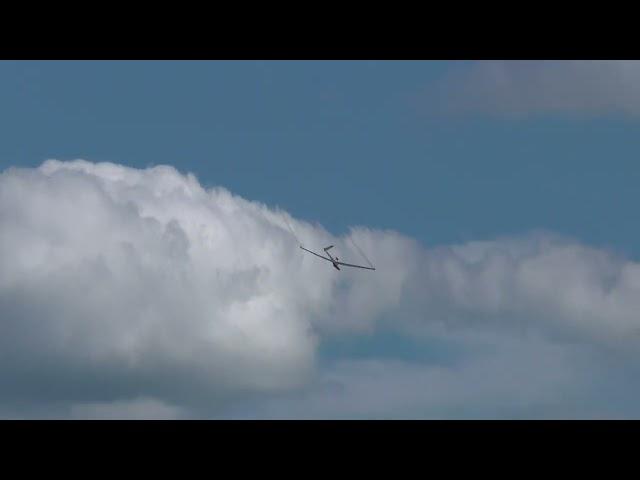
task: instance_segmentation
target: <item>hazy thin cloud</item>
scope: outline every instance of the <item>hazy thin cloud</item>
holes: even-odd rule
[[[511,116],[522,116],[536,114],[602,115],[609,114],[624,114],[634,116],[640,114],[640,61],[592,60],[569,61],[480,61],[459,65],[442,78],[437,85],[432,85],[427,92],[428,103],[434,108],[451,113],[486,113]]]

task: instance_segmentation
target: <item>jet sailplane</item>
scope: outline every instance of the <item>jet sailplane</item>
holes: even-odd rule
[[[339,261],[338,256],[334,257],[328,252],[334,246],[332,245],[325,248],[324,249],[325,254],[329,256],[327,257],[307,249],[300,245],[300,248],[321,258],[325,260],[330,261],[337,270],[340,270],[339,266],[353,267],[358,268],[371,270],[375,270],[375,267],[372,266],[370,267],[359,265],[351,264]]]

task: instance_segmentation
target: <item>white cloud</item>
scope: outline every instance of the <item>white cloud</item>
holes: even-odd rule
[[[431,393],[406,388],[409,398],[399,404],[389,401],[362,412],[380,416],[387,407],[396,416],[405,412],[423,414],[451,397],[488,406],[505,389],[529,396],[530,390],[497,380],[460,393],[462,384],[477,385],[470,378],[498,373],[500,361],[519,363],[528,376],[542,378],[532,398],[546,399],[578,369],[564,367],[562,350],[569,341],[635,358],[640,321],[640,264],[547,233],[430,249],[395,232],[356,228],[351,234],[376,265],[376,272],[353,270],[335,271],[330,265],[300,251],[286,224],[288,220],[305,245],[318,249],[331,243],[345,260],[360,260],[347,238],[335,238],[319,226],[293,219],[286,213],[240,198],[221,188],[204,190],[195,178],[165,166],[140,170],[104,163],[47,161],[37,169],[8,169],[0,175],[0,398],[3,413],[10,417],[12,405],[32,404],[39,413],[49,404],[72,416],[216,416],[234,402],[249,398],[259,399],[317,387],[317,344],[340,335],[366,335],[391,329],[419,340],[443,329],[454,335],[496,335],[501,360],[480,363],[481,367],[441,373],[431,367],[382,363],[358,364],[345,359],[335,372],[357,397],[375,386],[367,380],[374,371],[409,379],[418,374]],[[537,365],[529,347],[509,347],[522,332],[535,332],[551,360],[557,359],[557,376],[549,364]],[[343,410],[325,410],[338,416],[357,412],[345,402]]]
[[[459,66],[428,94],[432,104],[450,111],[477,111],[516,116],[545,113],[592,114],[619,113],[633,115],[640,115],[640,61],[628,61],[598,60],[594,61],[575,60],[571,61],[479,61]]]

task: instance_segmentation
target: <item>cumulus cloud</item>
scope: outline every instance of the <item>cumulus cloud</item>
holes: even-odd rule
[[[321,414],[331,416],[357,415],[357,399],[377,388],[403,390],[407,398],[397,403],[390,398],[359,413],[365,416],[429,415],[453,397],[487,406],[498,397],[512,403],[523,396],[548,404],[559,383],[584,382],[573,362],[585,366],[588,362],[564,353],[574,343],[601,351],[613,350],[635,362],[640,308],[640,265],[607,252],[544,233],[430,249],[396,232],[356,227],[345,237],[335,237],[318,225],[292,218],[288,213],[237,197],[223,188],[204,189],[193,175],[162,166],[139,170],[115,164],[49,160],[36,169],[10,168],[0,175],[0,412],[5,415],[66,416],[77,418],[183,418],[217,416],[243,401],[266,402],[257,410],[267,415],[283,413],[271,400],[305,392],[301,405],[318,410],[323,398],[329,402]],[[476,339],[489,335],[497,357],[443,371],[428,363],[407,364],[383,358],[365,362],[346,358],[325,367],[318,360],[318,346],[338,337],[380,335],[389,330],[427,344],[436,335],[470,338],[465,350],[473,353]],[[377,272],[339,271],[300,251],[290,226],[303,244],[316,250],[333,243],[343,259],[359,261],[351,239],[373,258]],[[332,409],[330,396],[319,395],[328,377],[337,378],[349,394]],[[522,376],[539,379],[534,390],[518,383],[517,376],[499,381],[500,364],[519,365]],[[529,331],[541,340],[533,347],[517,338]],[[494,375],[492,383],[478,383],[477,378]],[[537,350],[544,356],[543,363],[535,362]]]
[[[576,60],[572,61],[478,61],[469,65],[459,66],[428,94],[432,104],[448,111],[491,113],[516,116],[546,113],[581,114],[621,114],[640,115],[640,61],[596,60],[592,61]]]
[[[607,418],[637,418],[639,414],[640,389],[636,386],[637,366],[624,368],[622,372],[613,372],[602,367],[600,355],[586,348],[554,344],[538,340],[496,337],[489,351],[457,366],[446,366],[389,359],[340,360],[323,370],[311,388],[263,401],[232,413],[231,418],[372,419],[551,419]]]
[[[474,355],[474,361],[454,365],[414,362],[385,358],[343,359],[324,369],[312,388],[277,398],[271,398],[235,415],[239,418],[354,418],[399,419],[422,418],[529,418],[574,416],[578,399],[590,389],[591,379],[584,367],[593,365],[592,357],[575,348],[551,344],[536,338],[518,338],[506,340],[504,336],[491,336],[490,340],[482,338],[481,343],[488,347],[484,352]]]

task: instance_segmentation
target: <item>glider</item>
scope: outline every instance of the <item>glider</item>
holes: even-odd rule
[[[339,265],[358,268],[372,270],[376,269],[372,266],[370,267],[340,262],[337,256],[334,258],[329,252],[330,249],[333,248],[333,245],[323,248],[328,257],[326,257],[317,253],[307,249],[300,245],[300,248],[321,258],[331,262],[336,269],[340,271]]]

